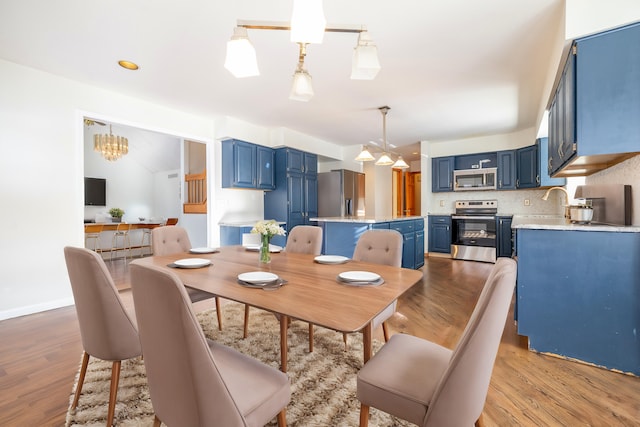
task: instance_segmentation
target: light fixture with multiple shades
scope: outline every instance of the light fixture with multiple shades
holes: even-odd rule
[[[388,166],[392,165],[393,168],[405,169],[410,167],[403,159],[402,156],[398,156],[398,159],[394,162],[389,153],[387,147],[386,124],[386,118],[387,112],[391,109],[388,106],[378,107],[383,116],[383,150],[382,154],[374,164],[378,166]],[[375,158],[370,152],[366,146],[354,160],[363,162],[376,160]]]
[[[291,34],[291,41],[299,44],[300,48],[299,60],[293,78],[290,99],[300,101],[307,101],[314,96],[310,74],[304,68],[304,58],[306,54],[306,45],[312,43],[322,43],[324,32],[358,33],[358,41],[353,53],[351,79],[360,80],[373,80],[380,69],[376,46],[373,42],[365,26],[360,25],[352,26],[327,27],[322,5],[322,0],[294,0],[291,22],[278,22],[248,21],[238,20],[233,35],[227,45],[225,68],[238,78],[254,76],[259,75],[255,50],[248,37],[247,29],[274,30],[289,30]]]
[[[109,134],[102,134],[104,135],[96,134],[94,136],[94,151],[99,152],[107,161],[115,161],[119,159],[124,155],[128,154],[128,139],[124,137],[113,135],[111,125]]]

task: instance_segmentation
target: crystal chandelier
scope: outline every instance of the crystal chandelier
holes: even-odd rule
[[[105,134],[101,135],[96,133],[94,136],[94,151],[99,152],[107,161],[115,161],[128,153],[128,139],[124,137],[113,135],[111,125],[109,135]]]

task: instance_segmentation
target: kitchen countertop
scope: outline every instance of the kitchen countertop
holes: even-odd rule
[[[512,222],[512,229],[533,229],[556,230],[581,231],[618,232],[623,232],[640,233],[640,226],[624,226],[593,223],[587,224],[574,224],[569,220],[561,216],[539,215],[514,215]]]
[[[394,216],[385,217],[381,216],[351,216],[347,217],[320,217],[310,218],[310,221],[325,222],[334,222],[357,223],[376,223],[407,220],[424,219],[424,217],[420,216],[392,217]]]
[[[255,226],[256,223],[261,220],[257,219],[256,220],[236,221],[224,221],[218,222],[219,226],[238,227],[251,227]],[[282,225],[282,224],[286,224],[286,221],[275,221],[279,224]]]

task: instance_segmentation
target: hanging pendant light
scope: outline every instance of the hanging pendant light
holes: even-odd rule
[[[377,160],[375,164],[379,166],[388,166],[393,164],[394,162],[389,155],[387,149],[386,126],[386,117],[387,113],[390,109],[387,105],[379,108],[382,114],[383,118],[383,149],[384,151],[381,157]]]
[[[124,137],[113,135],[111,125],[109,135],[105,134],[104,135],[96,134],[94,136],[94,151],[99,152],[107,161],[115,161],[119,159],[124,155],[128,154],[128,139]]]
[[[364,146],[362,150],[355,159],[355,161],[365,162],[368,161],[374,161],[375,157],[369,151],[367,146]]]
[[[373,80],[381,69],[378,57],[376,45],[373,42],[367,30],[359,33],[357,46],[354,49],[352,60],[352,68],[351,79],[360,80]]]
[[[290,41],[297,43],[322,43],[326,25],[326,21],[323,9],[322,0],[294,0],[291,19],[291,28]]]
[[[289,98],[293,100],[305,102],[309,101],[314,95],[311,76],[304,68],[304,59],[306,55],[306,43],[299,43],[299,61],[296,70],[294,74]]]
[[[403,169],[409,168],[409,165],[403,160],[402,156],[399,156],[395,163],[393,164],[392,168],[396,168]]]
[[[231,72],[234,77],[239,78],[255,76],[260,75],[257,63],[256,52],[254,47],[248,38],[247,29],[239,26],[234,28],[234,33],[231,38],[227,43],[227,49],[224,67]]]

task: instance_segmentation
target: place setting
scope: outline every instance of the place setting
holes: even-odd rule
[[[212,264],[211,260],[206,259],[202,258],[183,258],[185,259],[180,259],[173,262],[167,265],[168,267],[177,268],[193,269],[200,268],[208,266]]]
[[[288,282],[277,275],[273,273],[262,271],[253,271],[239,274],[237,278],[238,285],[239,284],[246,287],[267,290],[277,290]]]
[[[376,273],[365,271],[346,271],[338,274],[337,279],[338,283],[350,286],[378,286],[384,283],[384,279]]]
[[[219,248],[205,247],[199,247],[195,248],[191,248],[188,253],[195,254],[208,254],[215,253],[219,252]]]
[[[338,255],[319,255],[314,258],[314,262],[321,264],[342,264],[346,263],[351,260],[350,259],[350,258]]]

